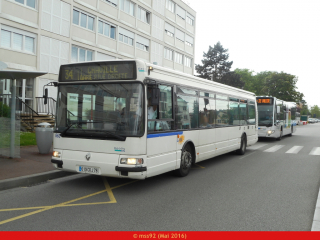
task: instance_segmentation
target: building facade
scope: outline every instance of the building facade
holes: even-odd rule
[[[44,71],[49,73],[36,79],[25,79],[18,82],[19,91],[17,93],[20,99],[35,108],[35,97],[43,96],[43,86],[53,81],[57,81],[60,64],[87,61],[118,59],[139,59],[186,73],[193,74],[195,37],[196,12],[182,0],[0,0],[0,60],[6,63],[9,69],[15,70]],[[0,94],[10,94],[10,80],[2,79],[0,83]],[[49,88],[49,97],[56,98],[56,88]],[[1,101],[5,101],[2,97]]]

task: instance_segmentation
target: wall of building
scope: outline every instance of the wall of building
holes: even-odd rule
[[[72,62],[96,60],[136,58],[187,73],[193,74],[193,68],[195,33],[195,22],[196,12],[180,0],[132,0],[130,5],[129,0],[35,0],[35,6],[30,6],[30,1],[0,0],[0,60],[6,63],[10,69],[47,71],[48,74],[34,81],[34,96],[42,96],[43,85],[51,81],[57,81],[59,68],[60,65]],[[174,56],[170,59],[166,59],[164,52],[166,48],[183,55],[183,62],[177,63]],[[165,28],[166,24],[170,25],[173,32],[168,34]],[[191,63],[187,63],[186,58],[191,59]],[[51,92],[53,98],[56,92]],[[138,46],[138,41],[143,42]]]

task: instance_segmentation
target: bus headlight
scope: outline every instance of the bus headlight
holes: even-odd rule
[[[266,133],[268,133],[268,135],[270,135],[274,133],[276,131],[272,130],[270,130]]]
[[[61,156],[61,152],[57,151],[53,151],[53,157],[60,158]]]
[[[139,165],[143,164],[143,159],[141,158],[121,158],[120,163],[122,164],[135,165]]]

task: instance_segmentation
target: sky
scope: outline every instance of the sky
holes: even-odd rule
[[[284,72],[298,77],[297,90],[305,95],[304,98],[309,106],[317,105],[320,106],[320,0],[187,0],[196,12],[195,63],[200,64],[203,57],[203,53],[208,51],[209,45],[214,46],[219,40],[224,48],[228,49],[229,57],[229,61],[233,61],[232,70],[239,68],[246,68],[255,72],[268,71]]]

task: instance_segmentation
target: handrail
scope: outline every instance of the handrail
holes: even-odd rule
[[[25,113],[28,113],[28,111],[26,111],[26,107],[32,114],[33,117],[33,114],[40,115],[35,111],[28,105],[18,97],[15,98],[24,106],[24,109],[25,107],[24,112],[22,108],[21,110]],[[18,109],[17,107],[16,109]]]
[[[55,117],[56,113],[56,105],[57,101],[51,97],[48,97],[48,99],[47,104],[44,104],[44,97],[36,97],[36,106],[38,113],[45,113],[49,115],[52,115],[52,117]],[[67,110],[68,113],[74,116],[75,116],[71,111]]]
[[[36,97],[36,108],[38,113],[46,113],[47,115],[51,115],[53,118],[56,114],[56,100],[50,97],[48,99],[47,104],[44,104],[44,98],[42,97]]]

